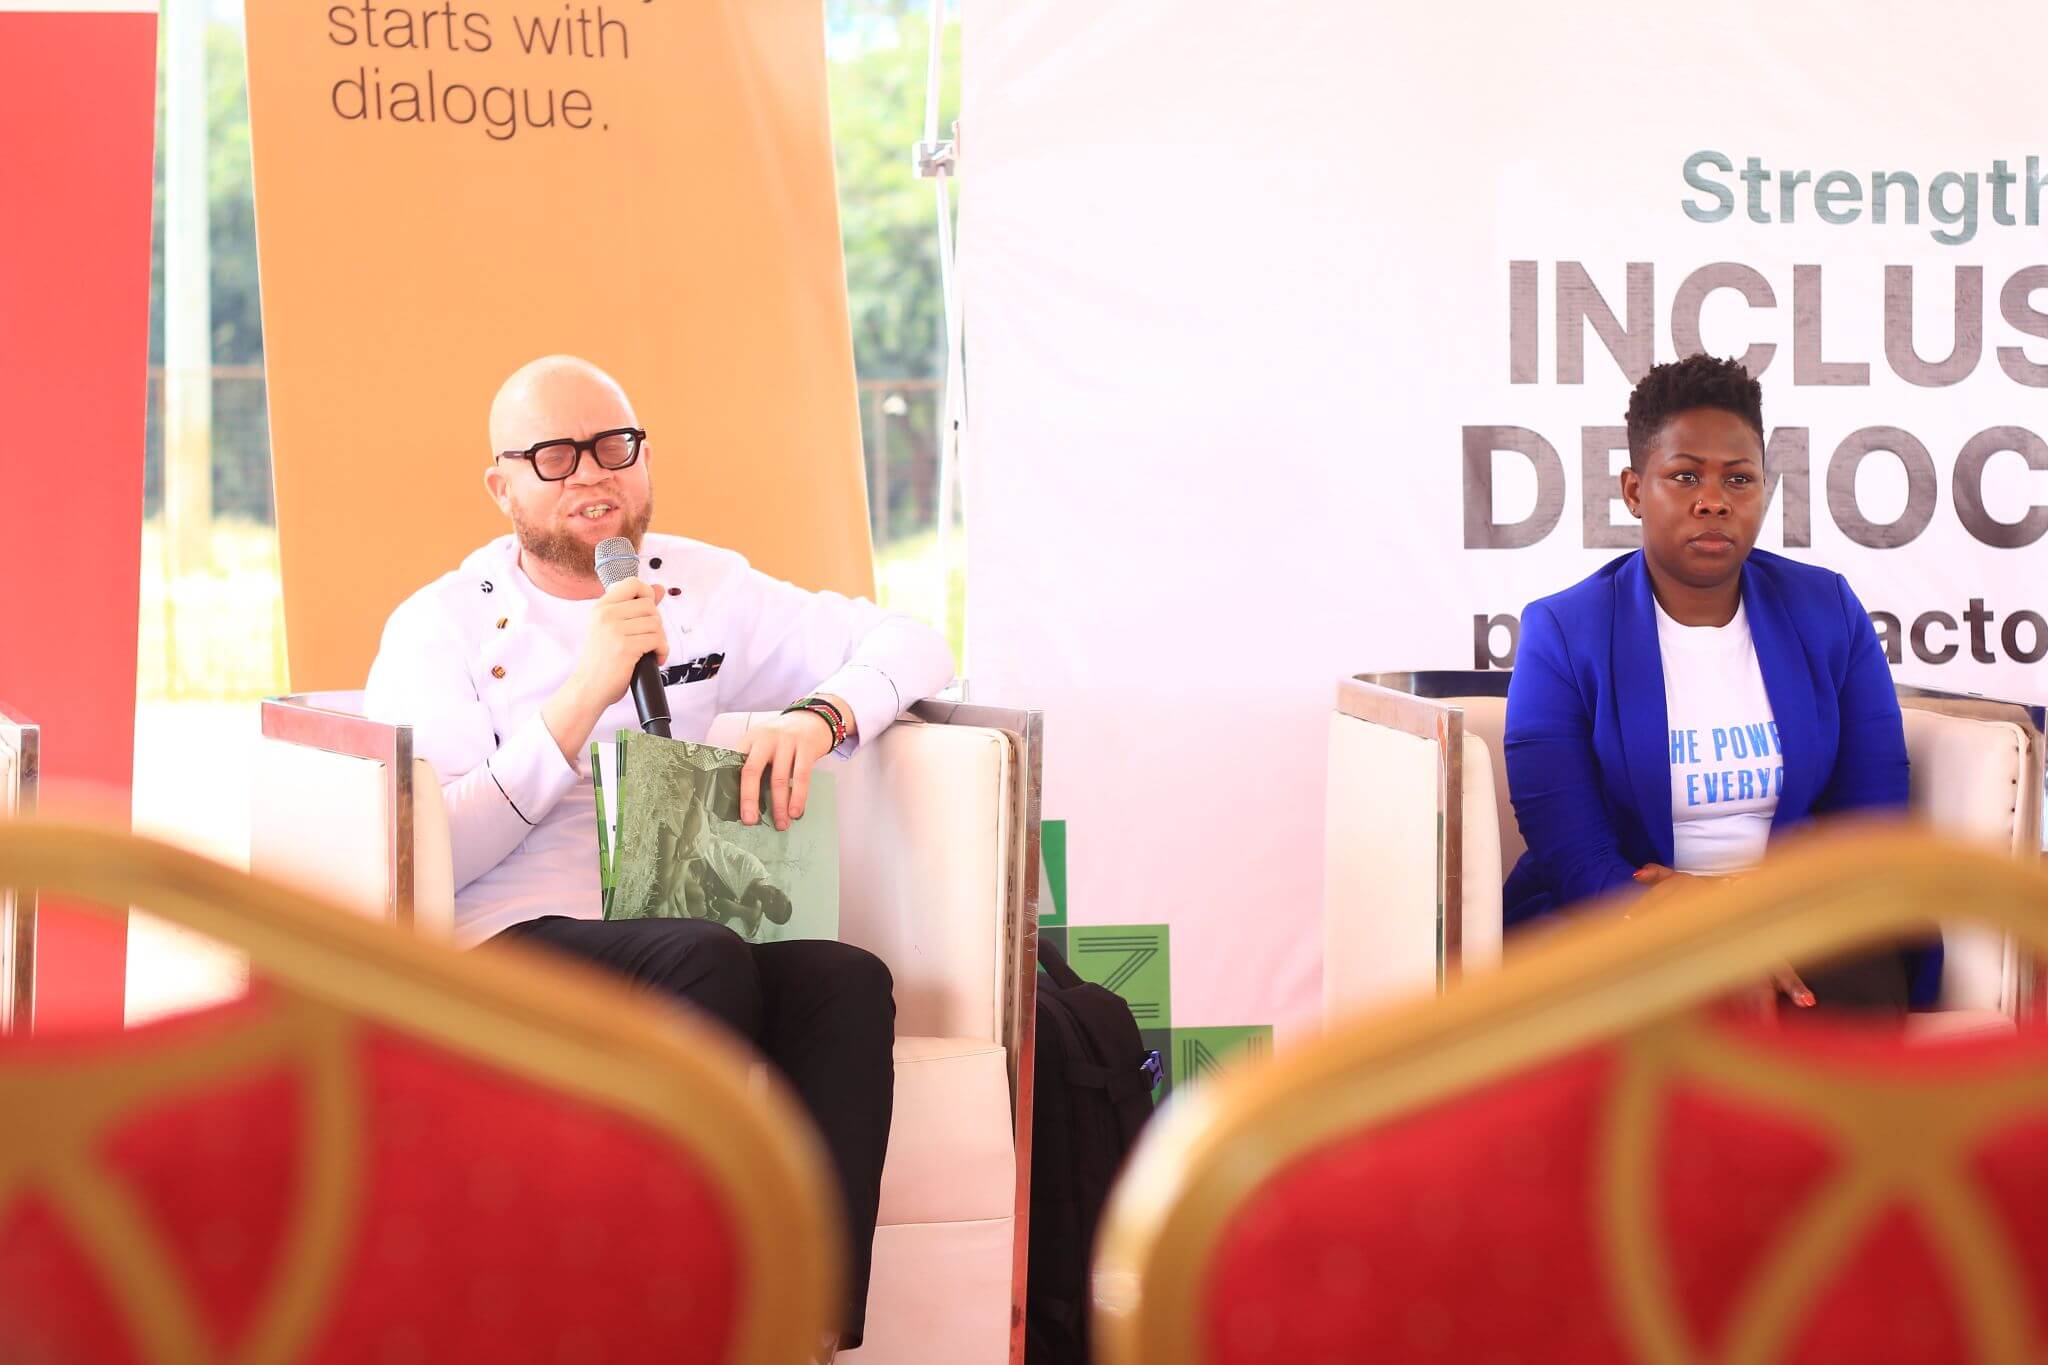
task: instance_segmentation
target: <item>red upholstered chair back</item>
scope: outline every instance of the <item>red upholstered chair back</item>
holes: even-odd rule
[[[115,1036],[0,1042],[0,1362],[394,1361],[789,1362],[806,1358],[835,1299],[832,1203],[803,1119],[780,1094],[751,1080],[738,1050],[691,1021],[573,970],[506,952],[457,953],[158,845],[91,831],[0,825],[0,884],[43,885],[118,904],[135,903],[247,950],[261,985],[244,1001]]]
[[[2048,946],[2048,876],[1917,836],[1867,834],[1821,840],[1738,885],[1711,888],[1648,919],[1584,926],[1433,1003],[1361,1023],[1272,1066],[1221,1080],[1156,1128],[1114,1200],[1096,1271],[1098,1337],[1109,1365],[1420,1361],[1595,1365],[1605,1362],[1944,1362],[2041,1360],[2048,1342],[2048,1029],[2030,1022],[2017,1035],[1912,1045],[1890,1030],[1738,1019],[1701,1006],[1785,959],[1809,960],[1969,906],[2041,949]]]

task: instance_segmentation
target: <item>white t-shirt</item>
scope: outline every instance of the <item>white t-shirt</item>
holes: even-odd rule
[[[1671,778],[1675,870],[1690,873],[1729,873],[1751,868],[1762,860],[1783,782],[1783,764],[1778,732],[1743,607],[1726,626],[1688,627],[1675,622],[1659,605],[1656,610],[1664,679]]]
[[[573,599],[554,596],[535,586],[521,567],[515,564],[508,570],[513,586],[526,606],[525,625],[545,638],[555,654],[571,662],[579,660],[599,599]],[[638,714],[628,694],[602,716],[592,738],[608,738],[619,728],[638,730]],[[591,820],[595,819],[594,791],[591,787],[591,760],[587,746],[578,752],[572,763],[582,789],[574,798],[590,806]]]

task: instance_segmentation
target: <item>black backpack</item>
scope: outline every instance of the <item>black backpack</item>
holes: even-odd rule
[[[1089,1270],[1097,1226],[1112,1185],[1153,1108],[1153,1091],[1162,1073],[1159,1052],[1147,1050],[1128,1004],[1108,988],[1081,980],[1054,946],[1040,939],[1039,960],[1045,971],[1038,976],[1026,1335],[1026,1365],[1088,1365]]]

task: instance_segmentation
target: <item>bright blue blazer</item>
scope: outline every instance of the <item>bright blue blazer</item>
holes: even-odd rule
[[[1503,918],[1509,928],[1621,888],[1636,888],[1632,873],[1647,862],[1671,865],[1674,857],[1667,719],[1662,664],[1650,579],[1640,550],[1618,558],[1569,589],[1531,603],[1524,612],[1507,702],[1505,756],[1513,808],[1528,848],[1505,882]],[[1771,834],[1831,813],[1907,806],[1908,761],[1901,716],[1888,666],[1868,616],[1842,575],[1756,549],[1742,566],[1741,591],[1764,682],[1782,741],[1783,784]],[[1939,948],[1913,962],[1913,1004],[1931,1004],[1939,983]]]

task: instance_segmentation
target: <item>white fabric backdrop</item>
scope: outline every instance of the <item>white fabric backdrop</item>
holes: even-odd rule
[[[1729,4],[1687,13],[1609,1],[1574,12],[1222,0],[980,0],[965,7],[961,263],[969,352],[970,647],[975,696],[1048,710],[1047,815],[1069,820],[1069,911],[1077,923],[1171,923],[1175,1024],[1305,1023],[1317,1009],[1323,725],[1336,678],[1359,670],[1475,666],[1474,617],[1513,612],[1623,551],[1586,544],[1580,429],[1619,423],[1631,382],[1591,326],[1583,326],[1584,382],[1560,383],[1556,306],[1561,263],[1573,262],[1625,324],[1629,263],[1648,263],[1657,361],[1674,359],[1673,299],[1692,272],[1719,261],[1750,267],[1769,285],[1774,308],[1716,291],[1702,308],[1703,343],[1717,354],[1776,344],[1763,378],[1767,427],[1808,429],[1811,545],[1785,544],[1786,483],[1778,489],[1761,543],[1844,571],[1871,610],[1950,615],[1923,643],[1961,646],[1948,663],[1919,662],[1905,639],[1901,678],[2039,701],[2048,667],[2011,658],[1999,631],[2015,611],[2048,612],[2043,541],[1995,549],[1966,530],[1950,479],[1960,448],[1986,427],[2048,433],[2048,393],[2010,377],[1997,356],[2048,367],[2048,277],[2005,318],[2000,295],[2016,270],[2048,261],[2048,185],[2028,227],[2026,157],[2048,158],[2032,83],[2009,58],[2048,41],[2048,9],[2014,2],[1953,13],[1910,4]],[[1497,425],[1533,429],[1560,456],[1556,527],[1527,548],[1467,548],[1464,429]],[[1874,425],[1904,428],[1929,452],[1932,520],[1908,543],[1876,549],[1852,541],[1831,508],[1827,472],[1844,437]],[[1952,387],[1908,384],[1886,361],[1885,267],[1915,267],[1914,340],[1925,359],[1950,354],[1956,266],[1982,268],[1981,360]],[[1683,178],[1687,158],[1704,150],[1778,169],[1851,171],[1867,201],[1855,223],[1821,222],[1808,179],[1783,223],[1775,177],[1754,223],[1737,173],[1706,172],[1734,196],[1721,222],[1687,216],[1717,202]],[[1820,358],[1869,366],[1866,383],[1794,383],[1794,267],[1821,266]],[[1907,507],[1901,462],[1874,454],[1836,498],[1847,521],[1891,522]],[[1985,515],[2012,524],[2048,499],[2048,476],[2008,452],[1984,466]],[[1510,287],[1514,261],[1533,262],[1534,382],[1512,382]],[[1928,193],[1940,172],[1976,173],[1975,235],[1933,221]],[[1875,170],[1917,176],[1920,221],[1871,222],[1867,197]],[[1499,455],[1491,521],[1515,523],[1539,501],[1529,461]],[[1993,221],[1993,159],[2009,162],[2011,227]],[[1963,615],[1974,597],[1992,614],[1979,663]],[[2021,657],[2048,647],[2025,622],[2014,639]]]

